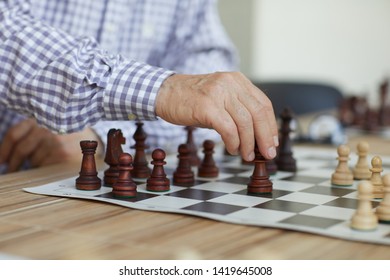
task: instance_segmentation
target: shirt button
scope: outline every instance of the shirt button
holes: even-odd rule
[[[107,23],[106,26],[106,30],[109,32],[116,32],[117,28],[115,24],[111,23]]]
[[[128,114],[128,120],[135,120],[136,118],[137,117],[133,114]]]

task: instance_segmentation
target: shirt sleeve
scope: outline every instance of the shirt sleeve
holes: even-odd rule
[[[164,67],[180,73],[193,74],[211,73],[217,71],[238,71],[239,59],[237,51],[226,32],[219,18],[217,7],[217,2],[213,0],[197,0],[195,1],[178,1],[178,6],[176,11],[175,24],[170,42],[167,47],[165,53],[161,58],[160,65]],[[162,147],[168,152],[176,152],[178,145],[186,142],[186,132],[184,128],[180,126],[170,124],[160,119],[155,122],[146,122],[143,127],[148,136],[147,143],[150,147]],[[133,145],[133,134],[135,131],[135,124],[132,122],[99,122],[93,128],[99,136],[104,144],[106,144],[106,136],[110,128],[116,128],[121,129],[128,142],[126,145]],[[200,146],[204,140],[209,139],[217,142],[221,142],[221,138],[219,134],[213,130],[199,128],[194,131],[194,137],[197,146]]]
[[[2,64],[0,79],[0,100],[1,104],[26,115],[35,117],[39,123],[54,131],[65,133],[76,132],[88,125],[92,125],[101,120],[127,120],[131,119],[152,120],[156,119],[154,108],[157,93],[163,81],[174,72],[124,58],[119,55],[112,55],[101,50],[94,39],[87,37],[74,38],[68,34],[53,28],[33,18],[29,12],[29,1],[0,1],[0,60]]]

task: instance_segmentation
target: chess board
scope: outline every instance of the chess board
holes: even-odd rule
[[[215,158],[220,170],[218,178],[212,179],[206,179],[197,177],[194,185],[189,187],[171,185],[170,191],[158,193],[146,191],[146,180],[133,179],[137,184],[137,197],[128,199],[119,199],[113,196],[109,187],[103,187],[96,191],[80,191],[75,188],[75,180],[77,176],[37,187],[25,188],[25,191],[37,194],[58,196],[72,198],[95,200],[141,210],[166,212],[197,216],[223,222],[254,226],[278,228],[311,233],[348,240],[390,245],[390,224],[380,224],[376,230],[367,232],[350,229],[350,220],[357,207],[357,180],[351,187],[336,187],[331,185],[330,178],[337,164],[337,154],[335,148],[334,153],[318,149],[310,150],[297,147],[294,151],[294,156],[297,160],[298,169],[296,173],[279,171],[270,177],[273,182],[273,193],[266,195],[247,195],[247,184],[254,166],[242,164],[240,157],[224,156],[222,152],[215,154]],[[166,158],[167,163],[165,170],[172,183],[172,175],[177,162],[176,156]],[[390,171],[390,158],[382,157],[384,172]],[[355,164],[357,157],[351,154],[350,167]],[[373,207],[378,207],[380,200],[372,200]],[[103,170],[99,174],[102,179]]]

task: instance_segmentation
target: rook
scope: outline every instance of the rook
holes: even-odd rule
[[[95,159],[94,155],[98,144],[97,141],[82,140],[84,141],[80,141],[80,145],[83,155],[81,167],[79,174],[80,175],[76,180],[76,188],[80,190],[96,190],[100,189],[101,185],[101,179],[97,175]]]

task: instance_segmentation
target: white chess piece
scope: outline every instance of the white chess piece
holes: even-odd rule
[[[367,158],[368,153],[369,149],[369,145],[366,141],[362,141],[358,143],[357,148],[358,161],[357,162],[354,169],[353,168],[354,179],[359,180],[369,180],[371,177],[371,173]]]
[[[344,186],[351,186],[353,183],[353,174],[349,168],[348,163],[350,151],[349,147],[345,145],[340,145],[337,150],[339,163],[331,177],[331,182],[333,185]]]
[[[373,187],[370,181],[363,180],[359,183],[358,188],[358,205],[356,211],[352,217],[351,222],[351,228],[358,230],[367,231],[376,229],[378,225],[378,219],[373,210],[371,200],[372,199]]]
[[[389,223],[390,223],[390,174],[387,174],[383,176],[384,191],[384,197],[382,201],[380,203],[376,210],[376,213],[380,222]]]
[[[381,174],[382,170],[383,171],[381,158],[378,156],[374,156],[371,161],[372,168],[370,169],[372,173],[370,181],[372,184],[374,189],[373,190],[373,198],[383,198],[384,193],[383,188],[383,184]]]

